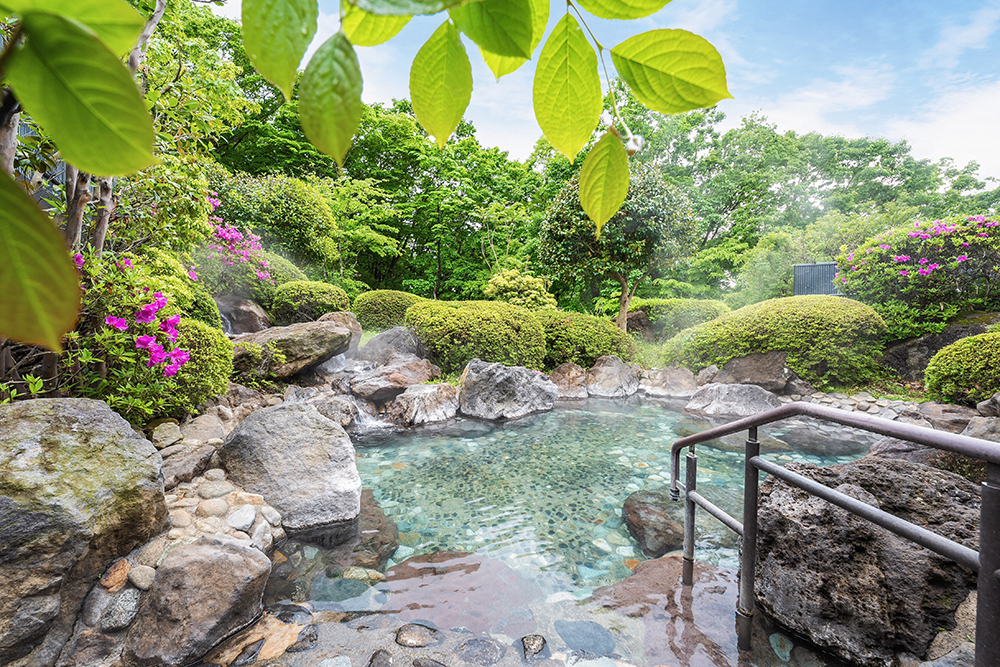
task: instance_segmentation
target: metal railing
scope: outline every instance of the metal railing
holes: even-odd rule
[[[742,651],[750,648],[757,552],[757,523],[759,472],[763,471],[925,547],[978,573],[975,667],[997,667],[1000,663],[1000,503],[1000,444],[979,439],[810,403],[794,402],[769,411],[679,439],[671,448],[671,499],[677,501],[684,490],[685,512],[682,584],[693,584],[695,512],[699,506],[741,536],[739,593],[736,615],[738,646]],[[811,417],[963,455],[986,462],[986,478],[981,487],[980,536],[978,552],[772,463],[761,458],[757,432],[759,426],[796,416]],[[743,522],[736,520],[697,492],[697,457],[694,445],[744,430],[749,431],[745,452],[745,474]],[[680,451],[689,448],[686,458],[685,483],[679,481]]]

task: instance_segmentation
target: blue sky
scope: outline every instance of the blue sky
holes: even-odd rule
[[[726,65],[730,90],[734,97],[718,105],[727,115],[726,127],[735,126],[743,115],[758,110],[781,130],[813,131],[850,137],[873,136],[908,140],[918,158],[952,157],[959,165],[975,159],[981,166],[980,174],[1000,178],[1000,0],[961,0],[948,2],[880,0],[674,0],[654,16],[634,21],[612,21],[587,18],[598,38],[608,48],[639,32],[659,28],[683,28],[705,37],[718,48]],[[475,124],[481,142],[508,150],[512,157],[524,159],[540,134],[531,106],[532,62],[497,83],[470,42],[465,40],[473,64],[474,92],[466,117]],[[383,46],[357,49],[365,81],[363,97],[366,102],[385,102],[407,96],[409,64],[417,50],[444,19],[444,15],[414,18],[398,36]],[[338,29],[337,2],[320,0],[321,17],[314,49]],[[565,10],[565,0],[553,0],[549,28]],[[239,17],[239,0],[230,0],[218,13]]]

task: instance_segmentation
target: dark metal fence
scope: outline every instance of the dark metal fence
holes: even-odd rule
[[[824,262],[826,263],[800,264],[794,265],[794,295],[841,295],[837,285],[834,280],[838,270],[836,262]]]
[[[754,586],[757,550],[757,522],[759,471],[763,471],[917,543],[978,573],[975,667],[997,667],[1000,663],[1000,509],[1000,444],[965,436],[809,403],[796,402],[677,440],[672,447],[671,498],[677,501],[683,489],[685,498],[685,529],[683,563],[683,585],[691,585],[693,581],[695,516],[696,508],[700,507],[741,536],[740,584],[736,618],[739,649],[750,649],[751,622],[754,606]],[[795,416],[807,416],[967,456],[986,462],[986,480],[981,487],[980,538],[978,552],[848,496],[761,458],[757,432],[759,426]],[[745,453],[744,511],[742,524],[697,493],[697,457],[694,445],[748,429]],[[679,482],[680,452],[687,447],[685,483]]]

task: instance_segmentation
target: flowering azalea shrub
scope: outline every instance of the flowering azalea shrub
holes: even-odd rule
[[[929,222],[918,222],[877,235],[853,251],[843,253],[836,258],[840,269],[836,280],[841,291],[871,305],[886,321],[889,341],[942,331],[948,320],[963,311],[999,309],[1000,303],[1000,222],[981,216],[959,217]]]
[[[209,396],[226,391],[225,381],[204,388],[198,396],[179,387],[192,384],[183,370],[192,359],[192,348],[178,340],[188,321],[169,297],[144,285],[150,278],[148,271],[128,258],[113,259],[76,255],[75,260],[81,273],[82,306],[77,328],[65,337],[65,351],[61,358],[60,383],[62,391],[70,395],[101,399],[133,424],[142,424],[154,417],[181,414]],[[228,355],[231,368],[231,343],[227,351],[216,346],[208,353],[215,357]],[[204,365],[204,360],[199,357],[197,365]]]

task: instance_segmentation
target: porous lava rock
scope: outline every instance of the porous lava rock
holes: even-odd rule
[[[291,531],[304,530],[357,519],[360,509],[361,482],[355,463],[355,451],[350,439],[340,424],[327,419],[310,403],[278,404],[252,413],[231,433],[219,451],[220,458],[231,479],[249,492],[262,495],[281,515],[284,528]]]
[[[771,351],[763,353],[756,353],[736,358],[730,359],[714,377],[711,382],[726,384],[753,384],[775,394],[809,394],[815,391],[813,387],[799,378],[795,372],[788,367],[786,361],[787,353],[783,351]]]
[[[85,596],[106,566],[165,528],[167,515],[161,475],[161,459],[155,448],[102,401],[74,398],[28,400],[0,406],[0,665],[20,659],[27,665],[52,666],[70,635]]]
[[[459,410],[465,415],[488,420],[515,419],[535,412],[551,410],[558,395],[558,388],[545,374],[519,366],[508,366],[498,363],[489,363],[474,358],[465,368],[461,378],[459,392]]]
[[[954,627],[954,612],[976,581],[974,573],[903,538],[770,476],[760,486],[756,596],[758,605],[775,621],[849,663],[867,667],[889,667],[901,651],[924,657],[938,629]],[[957,475],[914,463],[871,458],[822,468],[806,464],[788,464],[786,468],[975,550],[978,546],[979,496],[977,486]]]

